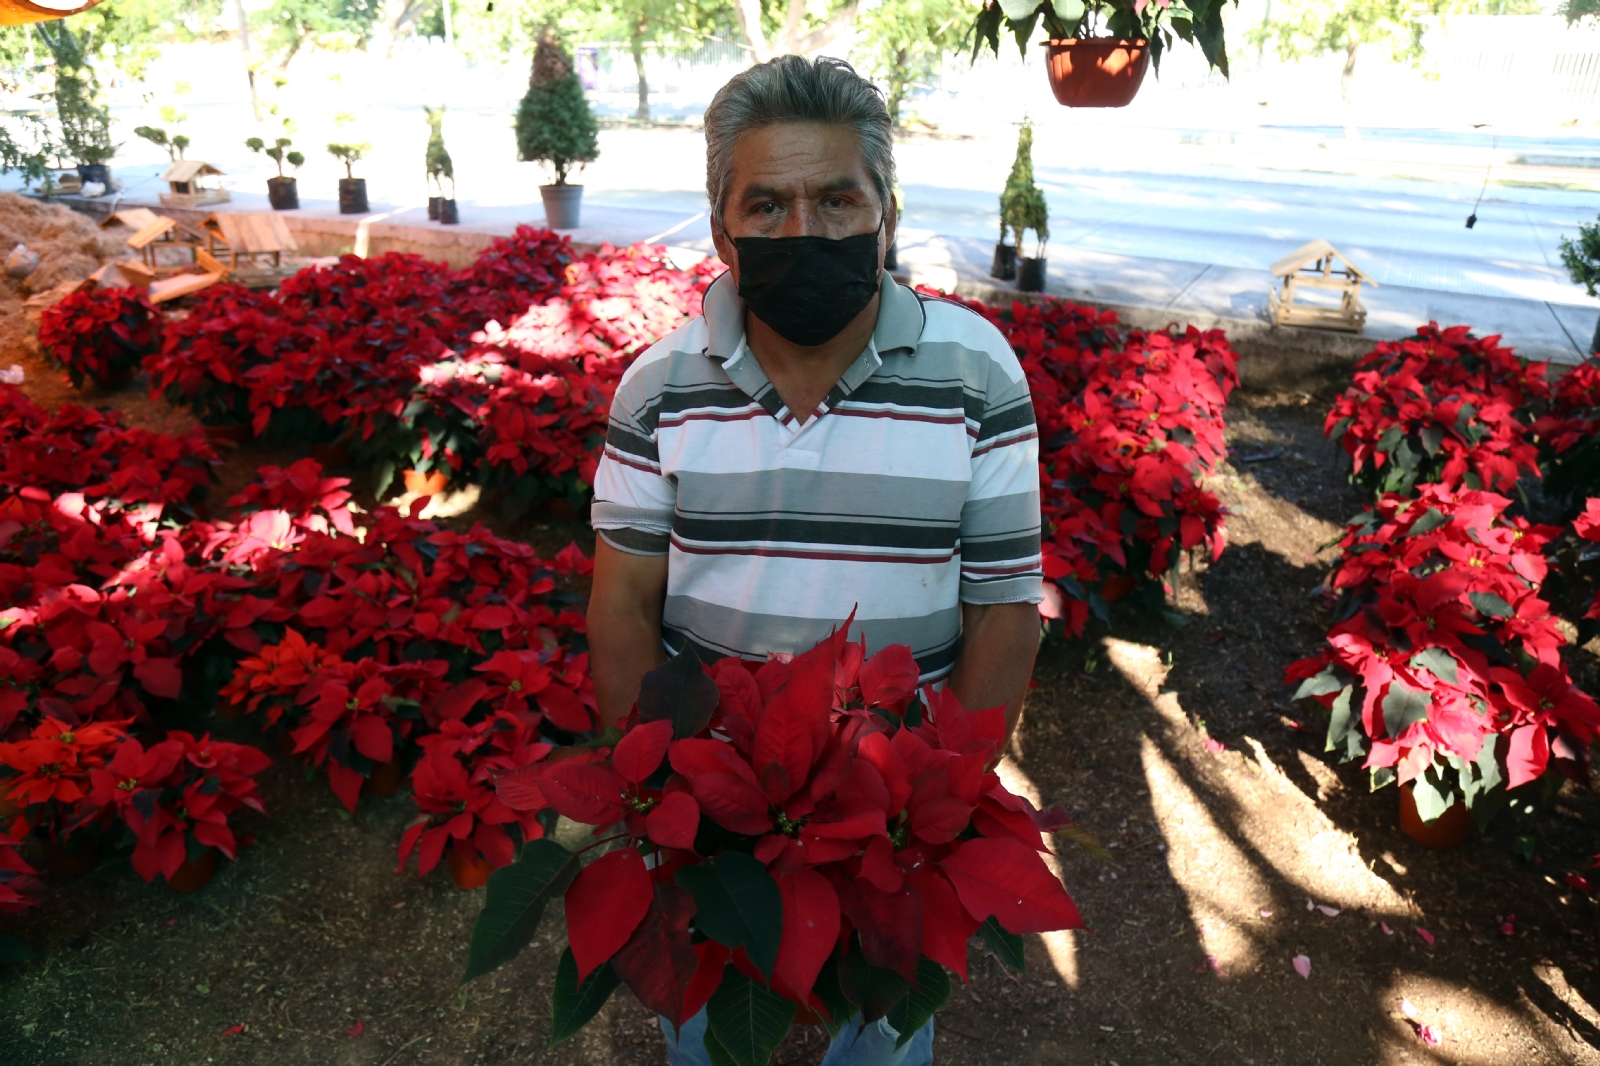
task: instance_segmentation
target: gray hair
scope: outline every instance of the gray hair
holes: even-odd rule
[[[707,192],[714,222],[720,225],[731,178],[732,160],[738,138],[746,132],[773,124],[807,122],[849,127],[856,132],[864,166],[870,174],[882,205],[888,206],[896,179],[891,122],[881,90],[857,73],[849,63],[829,56],[809,60],[797,55],[783,55],[740,72],[719,90],[704,114],[704,132],[707,148]]]

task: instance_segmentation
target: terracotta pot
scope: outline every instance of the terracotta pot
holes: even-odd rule
[[[332,442],[334,443],[315,444],[311,446],[311,457],[325,468],[348,466],[353,459],[347,445],[342,442]]]
[[[1108,602],[1118,602],[1136,587],[1137,581],[1133,576],[1122,574],[1113,574],[1103,580],[1100,592],[1103,598]]]
[[[1047,70],[1052,91],[1060,104],[1071,107],[1123,107],[1130,103],[1139,89],[1149,63],[1148,41],[1143,39],[1089,38],[1083,39],[1051,40],[1047,45]]]
[[[430,496],[438,495],[444,491],[449,482],[448,475],[443,471],[436,469],[426,474],[413,469],[402,470],[402,480],[405,492],[413,494]]]
[[[99,855],[99,841],[80,837],[63,845],[49,838],[45,839],[42,851],[44,872],[50,877],[57,880],[70,880],[86,875],[95,868]]]
[[[214,848],[207,848],[200,856],[186,860],[167,880],[169,888],[180,893],[192,892],[211,882],[216,872],[216,853]]]
[[[212,425],[202,426],[203,433],[208,444],[214,446],[231,446],[236,447],[252,439],[253,435],[251,427],[246,423],[236,425]]]
[[[1401,829],[1414,840],[1428,847],[1442,849],[1459,847],[1467,840],[1473,825],[1472,817],[1465,805],[1459,802],[1453,804],[1431,823],[1424,822],[1417,808],[1412,784],[1408,783],[1400,788],[1400,805],[1399,820]]]
[[[398,791],[403,779],[403,773],[398,763],[393,760],[374,764],[371,774],[365,780],[362,787],[362,794],[379,797],[393,796]]]
[[[493,870],[486,859],[480,857],[474,860],[466,859],[452,846],[447,852],[447,860],[453,880],[457,887],[463,890],[470,890],[482,887],[486,884]]]

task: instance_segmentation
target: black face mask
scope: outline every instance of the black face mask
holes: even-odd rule
[[[753,314],[789,342],[803,346],[818,346],[837,336],[869,303],[879,289],[878,239],[883,223],[876,230],[835,240],[817,236],[773,238],[743,237],[733,239],[739,263],[739,295]]]

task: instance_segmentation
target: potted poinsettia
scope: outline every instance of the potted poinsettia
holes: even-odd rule
[[[93,381],[99,388],[112,389],[124,386],[139,368],[144,358],[161,347],[164,318],[145,294],[127,286],[73,293],[43,311],[40,320],[38,339],[57,364],[66,370],[75,387],[83,389],[85,381]]]
[[[148,883],[160,874],[175,891],[188,892],[203,886],[214,877],[216,852],[235,860],[238,842],[228,820],[244,806],[265,813],[255,778],[272,763],[266,755],[252,746],[218,741],[174,729],[164,740],[147,748],[134,738],[125,738],[109,762],[90,771],[92,789],[86,802],[95,808],[113,810],[136,838],[131,861],[136,872]]]
[[[979,933],[1001,957],[1020,960],[1021,934],[1082,926],[1076,907],[1046,862],[1046,834],[1066,823],[1061,812],[1041,812],[1004,788],[994,771],[1005,730],[1003,708],[968,713],[948,691],[917,690],[917,668],[906,646],[889,647],[869,658],[839,631],[803,655],[753,667],[732,657],[707,670],[690,650],[645,676],[636,708],[622,724],[582,747],[498,778],[498,795],[512,810],[551,811],[594,828],[595,842],[574,852],[547,837],[524,846],[513,864],[493,874],[473,935],[468,980],[505,963],[528,942],[549,899],[564,897],[568,946],[559,963],[553,997],[553,1041],[575,1034],[622,983],[676,1027],[705,1007],[712,1061],[763,1064],[797,1018],[815,1019],[835,1032],[855,1019],[887,1019],[905,1042],[942,1005],[950,990],[949,971],[966,979],[968,939]]]
[[[1340,544],[1343,556],[1329,584],[1337,596],[1325,650],[1288,668],[1285,680],[1301,682],[1295,698],[1313,698],[1330,713],[1326,747],[1346,760],[1363,757],[1375,790],[1391,783],[1401,786],[1401,827],[1424,843],[1447,847],[1464,840],[1474,819],[1484,825],[1513,798],[1537,793],[1541,779],[1555,786],[1563,775],[1587,781],[1586,752],[1600,730],[1600,706],[1574,686],[1559,653],[1566,640],[1540,591],[1548,570],[1542,551],[1559,530],[1505,515],[1511,500],[1490,493],[1431,484],[1411,500],[1391,493],[1349,527]]]
[[[1015,37],[1024,55],[1037,25],[1044,25],[1048,77],[1057,102],[1069,107],[1122,107],[1133,100],[1153,59],[1159,73],[1160,56],[1176,37],[1200,46],[1210,66],[1228,75],[1222,15],[1226,0],[1177,0],[1149,3],[1144,0],[988,0],[974,21],[974,55],[986,42],[998,56],[1001,28]]]
[[[8,802],[20,809],[22,822],[44,841],[44,870],[57,880],[79,876],[91,871],[98,859],[102,834],[110,823],[111,810],[103,805],[90,803],[91,774],[107,762],[126,739],[125,722],[95,721],[75,725],[46,715],[25,737],[10,743],[0,743],[0,774],[5,782]]]

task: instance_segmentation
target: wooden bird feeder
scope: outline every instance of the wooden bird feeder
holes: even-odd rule
[[[218,168],[201,160],[178,160],[171,165],[160,180],[167,181],[170,191],[160,193],[160,202],[167,206],[193,208],[211,204],[229,202],[232,195],[225,189],[221,188],[219,179],[224,173]]]
[[[206,236],[206,251],[214,256],[220,254],[228,256],[228,267],[233,270],[239,269],[241,257],[248,257],[249,265],[261,267],[261,257],[269,257],[272,269],[281,268],[281,253],[298,251],[298,247],[294,237],[281,216],[275,213],[238,214],[233,213],[218,213],[207,216],[201,227]]]
[[[1317,239],[1305,245],[1270,266],[1273,277],[1282,279],[1282,296],[1275,290],[1269,290],[1269,313],[1274,324],[1337,330],[1362,333],[1367,313],[1360,300],[1360,290],[1363,283],[1379,286],[1325,240]],[[1340,294],[1338,307],[1297,301],[1300,289],[1328,290]]]

